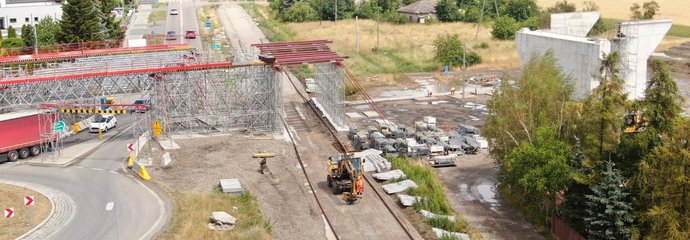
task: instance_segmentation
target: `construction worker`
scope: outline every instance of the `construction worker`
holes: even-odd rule
[[[362,178],[360,175],[355,182],[355,187],[358,197],[361,198],[363,197],[363,187]]]
[[[452,87],[450,90],[450,94],[453,95],[455,95],[455,91],[456,91],[455,87]]]

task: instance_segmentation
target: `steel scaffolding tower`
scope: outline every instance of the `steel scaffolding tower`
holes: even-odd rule
[[[161,119],[164,129],[163,134],[194,132],[204,132],[240,130],[265,134],[278,133],[282,131],[279,124],[279,114],[283,111],[280,103],[282,83],[279,78],[279,74],[271,69],[269,65],[247,65],[242,66],[202,71],[173,72],[165,74],[157,74],[150,77],[155,80],[150,93],[152,102],[158,103],[152,108],[154,119]]]
[[[345,91],[344,75],[342,69],[331,63],[321,63],[315,64],[316,82],[316,96],[318,103],[322,106],[325,111],[331,118],[337,126],[344,126],[344,113]]]

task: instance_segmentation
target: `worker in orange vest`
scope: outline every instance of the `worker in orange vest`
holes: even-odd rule
[[[355,187],[358,197],[361,198],[363,197],[363,185],[361,175],[355,182]]]

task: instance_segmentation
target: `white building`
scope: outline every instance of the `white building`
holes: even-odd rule
[[[62,4],[60,4],[60,0],[0,0],[0,29],[3,35],[7,34],[6,30],[10,26],[16,29],[17,34],[21,34],[21,27],[25,24],[37,24],[42,19],[49,16],[55,19],[61,19],[62,13]]]
[[[540,30],[532,31],[526,28],[520,29],[516,35],[516,45],[523,67],[527,64],[534,54],[541,54],[548,50],[552,51],[564,73],[572,76],[575,90],[574,97],[578,99],[585,97],[590,91],[599,85],[600,69],[604,56],[617,50],[621,57],[620,76],[625,82],[625,90],[630,99],[643,99],[647,81],[647,60],[671,26],[671,20],[630,21],[620,23],[617,36],[612,39],[599,38],[595,39],[585,37],[599,17],[599,13],[589,13],[565,13],[551,15],[551,30]]]

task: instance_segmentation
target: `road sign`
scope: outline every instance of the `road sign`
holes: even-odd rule
[[[128,151],[132,152],[136,151],[134,149],[134,144],[128,144],[127,147]]]
[[[215,44],[214,42],[212,48],[217,49],[221,49],[222,46],[219,42],[215,42]]]
[[[51,129],[54,132],[64,131],[65,127],[65,123],[63,121],[59,121],[57,122],[52,124]]]
[[[4,217],[6,218],[10,218],[14,217],[14,209],[12,208],[5,208],[4,211]]]
[[[24,199],[24,205],[26,206],[30,206],[34,204],[35,203],[34,196],[25,196]]]
[[[163,128],[158,120],[155,120],[152,126],[153,134],[156,137],[160,137],[162,133]]]
[[[210,20],[207,19],[205,23],[205,28],[210,30],[211,28],[211,24]]]

